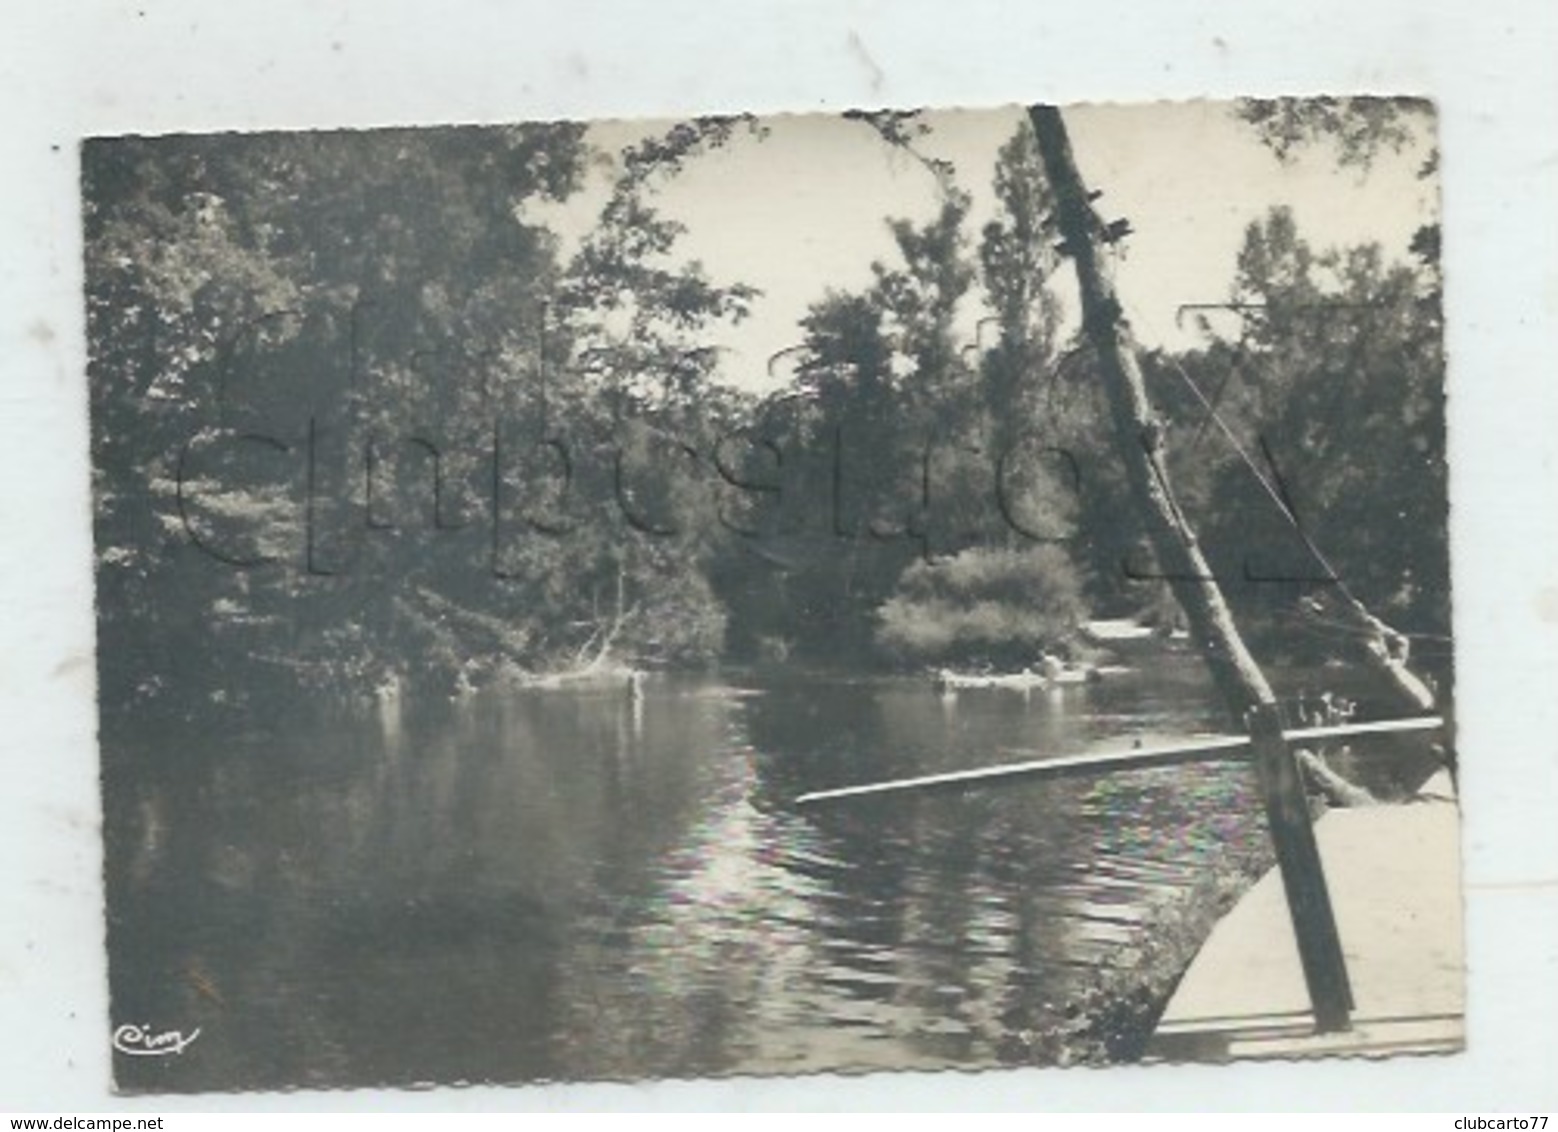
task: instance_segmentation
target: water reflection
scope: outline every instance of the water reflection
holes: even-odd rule
[[[744,689],[710,680],[655,678],[641,699],[581,693],[487,693],[458,704],[399,701],[358,711],[289,709],[261,719],[170,725],[104,748],[114,1019],[203,1032],[179,1059],[120,1059],[123,1086],[180,1089],[574,1078],[991,1063],[1013,1055],[1013,1037],[1087,980],[1091,965],[1132,934],[1156,894],[1192,881],[1214,853],[1261,836],[1248,777],[1232,766],[1153,771],[955,794],[862,801],[797,813],[792,798],[831,785],[962,767],[1216,726],[1207,691],[1194,669],[1160,671],[1129,686],[1067,689],[1061,696],[973,693],[947,700],[922,681],[771,680]]]

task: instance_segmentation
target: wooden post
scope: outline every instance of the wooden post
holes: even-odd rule
[[[1245,720],[1251,728],[1255,762],[1317,1026],[1321,1031],[1347,1028],[1351,997],[1343,956],[1297,765],[1281,733],[1273,691],[1244,643],[1188,520],[1177,503],[1162,451],[1163,428],[1152,410],[1130,331],[1112,282],[1107,258],[1099,254],[1099,239],[1109,231],[1094,211],[1073,156],[1064,122],[1056,106],[1031,106],[1029,114],[1047,176],[1056,198],[1056,223],[1076,270],[1085,330],[1097,355],[1119,450],[1140,513],[1162,571],[1186,615],[1214,681],[1235,719]]]
[[[1341,945],[1297,760],[1283,734],[1276,706],[1262,704],[1251,710],[1249,720],[1253,758],[1265,803],[1265,809],[1317,1028],[1321,1032],[1349,1029],[1354,1004]]]

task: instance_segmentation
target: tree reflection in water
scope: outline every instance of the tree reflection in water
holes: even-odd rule
[[[820,787],[1084,749],[1129,732],[1152,738],[1216,726],[1206,692],[1195,672],[1161,671],[1123,688],[1069,688],[1062,695],[969,694],[950,704],[922,681],[770,680],[744,691],[706,679],[657,677],[641,702],[599,693],[489,692],[459,704],[410,702],[355,712],[321,706],[248,718],[166,722],[104,752],[114,1020],[201,1031],[200,1042],[181,1058],[121,1059],[123,1087],[182,1089],[554,1079],[980,1064],[1065,1057],[1031,1035],[1065,1011],[1097,967],[1143,930],[1142,918],[1162,894],[1192,883],[1219,854],[1263,838],[1247,776],[1226,765],[867,801],[796,812],[792,798]]]

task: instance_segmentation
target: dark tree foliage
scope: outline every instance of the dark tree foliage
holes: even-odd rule
[[[1045,216],[1051,203],[1026,125],[1000,153],[994,179],[1001,210],[973,249],[966,229],[971,198],[950,183],[951,168],[931,161],[939,204],[927,221],[889,220],[896,256],[873,265],[873,283],[862,293],[829,292],[808,311],[793,382],[760,407],[753,432],[768,447],[749,451],[752,480],[767,470],[776,489],[767,524],[746,548],[757,568],[731,572],[738,646],[765,656],[860,662],[924,663],[942,659],[1029,661],[1074,632],[1085,575],[1075,567],[1073,548],[1092,554],[1098,531],[1119,521],[1108,508],[1088,513],[1082,501],[1113,478],[1100,457],[1111,441],[1095,429],[1097,404],[1077,364],[1062,365],[1059,303],[1047,283],[1057,261]],[[916,115],[869,116],[868,121],[891,145],[908,146],[924,134]],[[973,345],[960,330],[968,305],[981,299],[989,312]]]
[[[1416,128],[1433,110],[1428,100],[1400,97],[1324,97],[1309,98],[1249,99],[1240,103],[1238,112],[1281,161],[1291,160],[1302,148],[1318,145],[1333,147],[1339,164],[1366,168],[1381,150],[1398,151],[1410,141]]]
[[[1450,632],[1442,334],[1436,278],[1408,265],[1386,263],[1377,245],[1318,252],[1299,236],[1290,213],[1279,208],[1249,229],[1240,255],[1234,300],[1240,309],[1241,338],[1177,360],[1180,373],[1163,373],[1164,384],[1193,380],[1204,393],[1217,392],[1215,420],[1195,399],[1179,394],[1173,416],[1189,439],[1178,450],[1201,533],[1232,598],[1254,617],[1263,636],[1291,650],[1332,656],[1341,650],[1323,607],[1339,583],[1392,625],[1434,639]]]
[[[670,254],[679,232],[652,211],[653,182],[691,154],[728,136],[731,124],[707,121],[630,150],[597,230],[571,265],[559,262],[555,237],[526,218],[526,202],[565,199],[579,187],[587,154],[581,125],[116,140],[89,143],[83,157],[105,705],[153,696],[175,681],[230,696],[267,670],[349,691],[393,679],[464,685],[498,670],[598,661],[613,655],[673,660],[713,656],[722,646],[723,616],[695,564],[706,549],[700,470],[684,461],[740,399],[706,390],[714,366],[695,338],[706,321],[739,316],[751,292],[720,287]],[[628,318],[613,321],[615,295],[632,294]]]
[[[884,219],[893,247],[860,291],[826,290],[803,318],[789,383],[760,401],[724,385],[711,329],[740,321],[759,297],[747,284],[719,282],[681,252],[684,226],[660,209],[660,188],[703,154],[764,131],[750,118],[682,122],[615,155],[592,154],[580,125],[112,140],[87,145],[83,165],[104,703],[112,708],[185,684],[223,696],[275,677],[351,692],[411,680],[446,688],[594,664],[698,664],[723,656],[916,665],[957,658],[1021,664],[1070,635],[1084,612],[1176,620],[1129,499],[1090,349],[1067,335],[1051,194],[1026,120],[1000,152],[992,172],[996,213],[970,233],[971,200],[946,162],[918,153],[937,195],[929,216]],[[1419,231],[1410,265],[1386,262],[1377,248],[1313,249],[1279,210],[1248,231],[1229,314],[1200,350],[1142,356],[1178,491],[1233,598],[1267,639],[1332,651],[1323,599],[1338,577],[1373,609],[1428,639],[1449,632],[1438,228]],[[1345,163],[1363,163],[1421,125],[1413,102],[1247,103],[1241,111],[1280,156],[1321,140]],[[609,162],[613,178],[594,226],[568,254],[532,205],[574,198],[588,170]],[[890,145],[914,149],[930,137],[917,113],[855,113]]]

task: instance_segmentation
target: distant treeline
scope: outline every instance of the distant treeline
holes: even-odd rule
[[[938,211],[926,224],[885,217],[897,251],[859,292],[824,291],[809,309],[782,387],[760,398],[729,386],[711,340],[759,299],[749,285],[716,281],[678,252],[682,227],[656,211],[656,189],[685,163],[760,127],[741,119],[688,122],[622,153],[596,225],[570,254],[526,206],[578,194],[592,157],[580,125],[126,139],[89,143],[83,161],[100,627],[104,707],[253,688],[261,670],[351,695],[393,678],[441,688],[596,664],[695,665],[722,660],[840,665],[1021,664],[1071,643],[1088,615],[1178,619],[1135,519],[1090,354],[1063,326],[1069,267],[1054,247],[1048,190],[1026,124],[1002,150],[993,172],[998,214],[974,234],[968,196],[941,170]],[[1144,355],[1179,493],[1238,609],[1267,648],[1335,652],[1324,599],[1338,576],[1382,617],[1431,641],[1449,633],[1438,233],[1421,233],[1415,264],[1386,263],[1377,247],[1316,251],[1276,209],[1245,237],[1226,334],[1201,351]],[[985,312],[969,343],[968,311]]]

